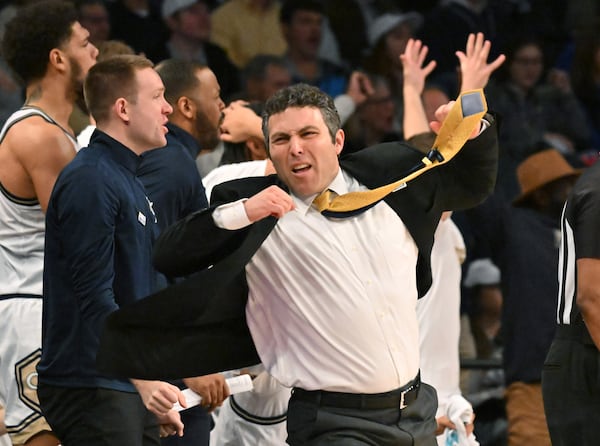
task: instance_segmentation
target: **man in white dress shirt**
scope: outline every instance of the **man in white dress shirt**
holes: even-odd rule
[[[327,189],[337,194],[375,188],[398,180],[423,159],[423,154],[407,144],[396,142],[377,145],[338,159],[344,143],[344,133],[331,98],[319,90],[300,83],[280,91],[267,102],[263,125],[265,138],[277,175],[240,179],[214,187],[210,208],[192,214],[166,230],[155,245],[154,266],[168,275],[191,275],[187,280],[117,312],[109,318],[99,356],[100,365],[115,373],[148,377],[201,374],[247,366],[262,361],[267,371],[283,385],[294,388],[288,411],[288,443],[295,445],[435,445],[437,399],[431,386],[420,383],[418,328],[415,306],[431,285],[430,255],[434,232],[443,210],[471,207],[482,201],[493,189],[497,162],[497,134],[493,117],[487,116],[491,127],[482,126],[478,135],[464,145],[452,161],[421,176],[360,213],[338,218],[320,213],[313,204],[314,198]],[[437,131],[452,105],[441,108],[432,129]]]

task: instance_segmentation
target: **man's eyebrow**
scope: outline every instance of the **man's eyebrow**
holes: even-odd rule
[[[288,132],[278,131],[274,133],[269,137],[272,139],[278,137],[289,136],[289,134]]]
[[[315,125],[311,124],[310,124],[303,127],[296,131],[296,133],[300,134],[309,130],[319,130],[319,127]],[[272,139],[276,137],[280,137],[285,136],[285,137],[289,136],[291,132],[285,131],[278,131],[274,133],[269,137]]]

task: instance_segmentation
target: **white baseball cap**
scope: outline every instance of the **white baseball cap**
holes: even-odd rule
[[[483,259],[478,259],[471,262],[468,268],[466,276],[463,283],[465,287],[469,288],[482,285],[484,286],[489,285],[498,285],[501,281],[501,273],[498,267],[488,258],[481,258]]]
[[[423,22],[423,17],[420,13],[412,11],[413,12],[401,13],[386,13],[381,15],[375,19],[369,28],[368,33],[369,44],[373,47],[377,44],[380,38],[399,25],[405,23],[412,27],[413,31],[419,28]]]
[[[162,14],[163,20],[171,16],[175,13],[181,10],[189,7],[193,5],[200,0],[164,0],[162,6]]]

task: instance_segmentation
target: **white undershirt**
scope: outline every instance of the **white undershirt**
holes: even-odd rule
[[[461,394],[460,386],[459,339],[460,334],[461,264],[465,254],[465,245],[460,231],[450,218],[440,222],[436,231],[431,257],[433,281],[432,286],[424,297],[417,301],[417,315],[419,323],[421,363],[421,379],[434,387],[438,395],[438,415],[446,415],[446,409],[451,396]]]
[[[261,359],[267,371],[285,386],[357,393],[372,393],[385,392],[402,386],[415,377],[419,368],[418,327],[415,310],[417,297],[416,276],[417,247],[398,215],[383,201],[356,217],[341,219],[328,219],[311,206],[314,196],[304,201],[292,195],[297,207],[281,219],[246,267],[249,295],[246,312],[249,327]],[[228,229],[235,229],[249,224],[244,211],[243,200],[216,208],[213,215],[216,225]],[[366,188],[340,170],[329,188],[339,194]]]

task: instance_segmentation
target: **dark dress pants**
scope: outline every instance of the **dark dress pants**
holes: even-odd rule
[[[161,439],[161,446],[209,446],[210,438],[210,432],[213,426],[212,417],[204,408],[198,405],[192,408],[185,410],[180,413],[182,421],[184,425],[184,437],[172,436]]]
[[[49,386],[40,383],[38,387],[38,394],[43,414],[54,432],[60,438],[62,446],[160,446],[158,425],[156,417],[145,408],[139,394],[99,388],[69,388]]]
[[[555,338],[551,346],[546,359],[542,375],[542,389],[545,411],[551,439],[553,446],[596,446],[600,444],[600,354],[594,345],[570,339],[559,339]]]
[[[310,402],[300,400],[292,395],[289,405],[287,426],[288,432],[287,442],[293,446],[362,446],[366,445],[379,446],[437,446],[435,435],[436,424],[435,415],[437,408],[437,398],[435,390],[429,385],[422,383],[417,399],[404,409],[397,408],[372,410],[339,408],[323,406]]]

